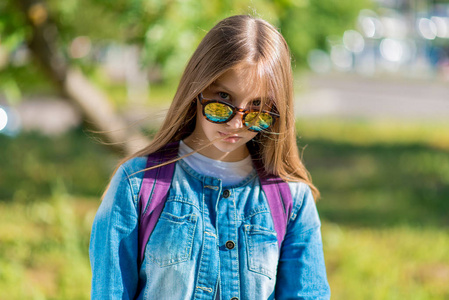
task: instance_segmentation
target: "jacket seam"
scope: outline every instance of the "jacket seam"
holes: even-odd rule
[[[127,181],[133,198],[133,203],[136,208],[137,208],[137,196],[133,188],[133,185],[130,179],[130,177],[124,166],[123,165],[119,167],[121,167],[123,171],[126,176]]]

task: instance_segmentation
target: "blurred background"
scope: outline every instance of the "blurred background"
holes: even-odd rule
[[[0,299],[89,299],[91,277],[88,254],[90,228],[103,191],[119,159],[145,144],[158,127],[173,96],[184,66],[205,33],[220,19],[235,14],[250,14],[264,18],[280,29],[291,48],[295,78],[298,143],[305,163],[322,194],[317,204],[322,220],[324,250],[333,299],[449,299],[449,1],[437,0],[226,0],[118,0],[1,0],[0,5]]]

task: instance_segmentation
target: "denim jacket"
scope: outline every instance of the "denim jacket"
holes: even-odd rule
[[[295,182],[289,183],[293,198],[293,208],[282,247],[278,246],[276,234],[268,203],[255,171],[236,186],[222,186],[220,179],[200,175],[181,159],[176,163],[173,179],[164,208],[147,244],[143,263],[138,267],[138,195],[144,172],[135,173],[145,168],[146,158],[140,157],[129,160],[119,167],[97,212],[92,229],[90,247],[90,258],[93,275],[91,299],[162,299],[166,300],[195,299],[246,299],[250,300],[271,299],[330,299],[330,291],[326,276],[320,229],[320,222],[313,197],[307,184]]]

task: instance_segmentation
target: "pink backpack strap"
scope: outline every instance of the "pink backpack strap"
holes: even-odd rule
[[[139,209],[140,213],[138,249],[139,266],[143,261],[146,245],[151,234],[159,218],[164,206],[165,202],[171,183],[174,171],[175,163],[172,163],[145,171],[139,194]],[[176,158],[178,154],[179,142],[173,142],[158,151],[149,155],[147,161],[146,168],[156,166]]]

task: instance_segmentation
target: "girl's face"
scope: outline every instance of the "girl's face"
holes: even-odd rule
[[[199,153],[213,159],[225,161],[238,161],[244,159],[249,153],[245,144],[256,136],[258,132],[249,131],[242,121],[242,113],[238,112],[232,119],[225,123],[213,123],[204,118],[202,112],[202,106],[197,99],[196,126],[193,133],[183,141],[193,149],[199,151]],[[260,101],[260,95],[258,94],[257,87],[252,81],[245,70],[240,68],[235,68],[227,71],[206,89],[202,93],[204,98],[225,101],[239,108],[250,109],[248,108],[259,109]],[[205,149],[200,149],[209,144]]]

